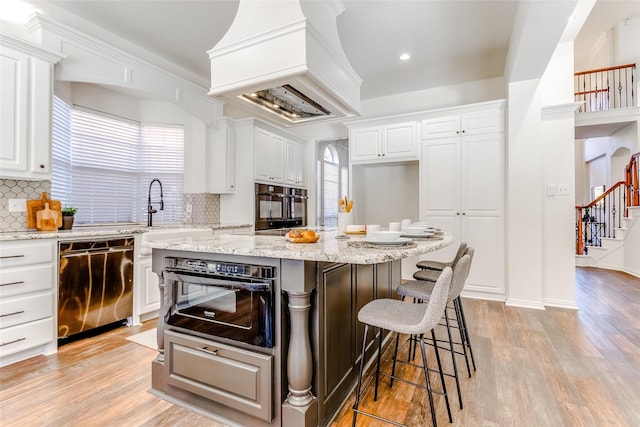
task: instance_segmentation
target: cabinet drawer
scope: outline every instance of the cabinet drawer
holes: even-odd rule
[[[0,329],[0,357],[8,355],[51,342],[55,339],[54,332],[54,321],[52,317],[4,329]]]
[[[230,346],[169,331],[165,331],[165,348],[166,354],[165,367],[167,383],[267,421],[272,420],[272,356],[248,351]]]
[[[53,295],[51,291],[43,294],[6,298],[0,301],[0,328],[5,328],[53,316]]]
[[[52,289],[52,285],[55,281],[53,264],[48,264],[32,267],[27,267],[11,269],[3,269],[0,275],[0,298]]]
[[[22,242],[18,243],[8,242],[3,242],[0,246],[0,268],[42,263],[54,262],[55,250],[55,242],[51,241],[32,242]]]

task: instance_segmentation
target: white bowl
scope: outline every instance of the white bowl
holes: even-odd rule
[[[431,227],[430,223],[426,222],[415,222],[410,225],[412,226],[418,226],[427,227],[427,228]]]
[[[397,240],[401,235],[402,233],[399,231],[377,231],[372,233],[372,237],[378,241],[381,242],[393,242]]]

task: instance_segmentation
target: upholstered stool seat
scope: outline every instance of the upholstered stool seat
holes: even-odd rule
[[[447,262],[443,262],[428,260],[419,261],[415,266],[420,269],[425,269],[441,271],[446,267],[453,267],[458,260],[463,256],[467,246],[467,242],[461,242],[454,257],[451,261]]]

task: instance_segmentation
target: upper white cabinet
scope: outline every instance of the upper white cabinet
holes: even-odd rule
[[[285,163],[284,161],[285,168],[284,172],[285,178],[285,183],[290,186],[297,186],[306,187],[307,183],[306,170],[306,147],[302,144],[290,140],[286,140],[285,145]]]
[[[7,178],[31,180],[48,180],[51,175],[51,116],[53,64],[63,58],[56,52],[13,37],[3,33],[0,37],[0,107],[0,178]]]
[[[422,120],[422,139],[430,139],[448,137],[452,137],[460,135],[474,135],[499,132],[503,131],[503,114],[499,111],[478,111],[459,114],[454,114],[442,117],[432,118]]]
[[[350,128],[350,137],[349,141],[350,151],[350,161],[355,164],[360,163],[372,163],[388,161],[418,160],[417,143],[417,122],[411,122],[354,128]]]
[[[285,139],[280,136],[256,127],[255,132],[255,180],[273,183],[284,183],[284,149]]]
[[[211,133],[209,143],[212,145],[208,151],[210,157],[208,163],[213,166],[207,169],[208,175],[208,192],[216,194],[222,194],[235,193],[236,189],[236,151],[235,128],[233,121],[226,119],[221,119],[218,124],[218,128]]]
[[[260,128],[256,127],[254,135],[255,135],[254,146],[255,181],[291,186],[306,187],[307,183],[306,162],[306,147],[302,144],[294,140],[286,139],[282,136]]]

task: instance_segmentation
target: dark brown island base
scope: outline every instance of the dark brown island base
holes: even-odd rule
[[[278,236],[227,235],[211,238],[187,238],[149,242],[148,246],[153,248],[153,270],[160,279],[161,304],[158,331],[159,354],[152,364],[152,392],[165,399],[228,425],[302,427],[328,425],[355,385],[360,358],[363,327],[357,321],[358,310],[372,299],[393,297],[401,279],[401,259],[434,251],[453,243],[449,233],[440,240],[413,242],[407,246],[371,248],[353,247],[346,242],[335,239],[335,232],[326,232],[315,244],[293,244]],[[365,354],[366,361],[374,356],[376,349],[372,338]]]

